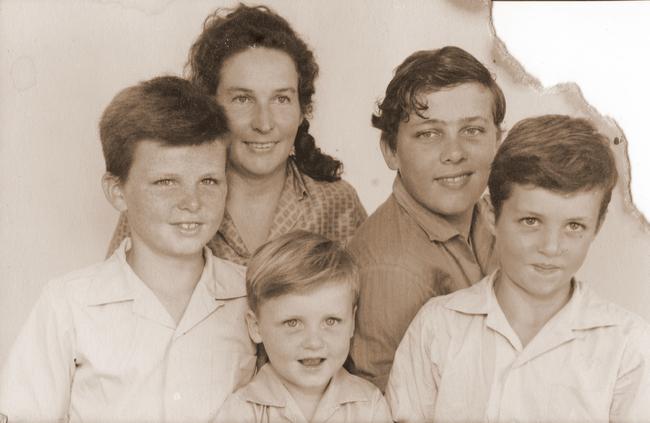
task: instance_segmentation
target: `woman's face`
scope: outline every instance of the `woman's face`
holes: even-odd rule
[[[223,106],[228,117],[232,140],[229,156],[229,170],[249,178],[266,178],[285,170],[286,162],[291,151],[302,116],[298,92],[298,74],[292,58],[283,51],[266,48],[250,48],[228,58],[222,65],[216,96],[218,103]]]

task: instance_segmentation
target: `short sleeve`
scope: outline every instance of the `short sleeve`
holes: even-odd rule
[[[54,291],[62,285],[49,283],[46,287],[29,316],[26,323],[15,342],[3,367],[0,377],[0,413],[6,414],[11,422],[29,421],[58,420],[67,419],[74,365],[73,346],[74,330],[67,305],[61,298],[61,294]]]
[[[379,390],[377,390],[373,399],[373,406],[372,423],[391,423],[393,422],[389,407],[384,397]]]
[[[610,411],[610,422],[650,422],[650,330],[646,324],[643,328],[636,328],[631,331],[628,337],[628,341],[621,359],[621,364],[614,389]]]
[[[434,339],[433,329],[428,323],[436,317],[431,315],[432,306],[429,302],[418,314],[410,325],[396,352],[386,391],[386,397],[394,420],[398,422],[420,422],[433,420],[440,377],[439,369],[431,350]]]
[[[247,402],[240,399],[236,392],[229,395],[217,413],[215,418],[212,423],[255,423],[260,421],[259,415],[257,419],[253,404]]]

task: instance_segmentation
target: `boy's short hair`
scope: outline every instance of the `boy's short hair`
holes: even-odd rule
[[[460,48],[453,46],[447,46],[440,49],[415,52],[405,59],[397,68],[394,76],[387,87],[384,99],[378,106],[378,112],[371,117],[372,126],[382,131],[381,138],[394,152],[397,148],[396,137],[400,123],[408,121],[410,113],[414,112],[418,114],[428,107],[419,100],[418,96],[467,83],[478,83],[489,89],[493,95],[493,102],[492,113],[494,123],[500,133],[500,126],[505,116],[506,104],[504,94],[487,68],[472,55]]]
[[[617,180],[617,171],[614,157],[609,147],[609,141],[588,120],[562,115],[545,115],[522,120],[514,125],[499,148],[493,161],[488,181],[489,193],[497,220],[504,201],[508,199],[511,193],[513,184],[530,185],[562,193],[571,193],[595,189],[602,189],[603,195],[598,218],[598,226],[602,223]]]
[[[246,277],[246,286],[249,306],[253,312],[257,313],[260,305],[265,301],[269,299],[292,293],[304,293],[330,282],[344,282],[349,284],[356,305],[359,293],[359,286],[357,268],[350,253],[337,242],[328,239],[318,234],[305,231],[297,230],[280,236],[258,248],[249,262]]]
[[[127,181],[133,158],[133,153],[138,142],[145,140],[156,141],[169,146],[198,145],[211,142],[225,135],[228,131],[226,116],[214,99],[204,94],[190,82],[181,78],[169,76],[164,76],[152,79],[127,88],[117,94],[105,110],[100,121],[100,137],[107,170],[123,182]]]

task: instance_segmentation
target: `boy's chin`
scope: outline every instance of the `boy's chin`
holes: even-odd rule
[[[207,243],[199,240],[189,242],[177,242],[170,245],[161,245],[153,247],[145,244],[142,241],[138,242],[133,242],[132,249],[136,254],[139,252],[146,253],[147,250],[151,254],[161,258],[178,259],[193,259],[198,256],[202,256],[204,248]]]

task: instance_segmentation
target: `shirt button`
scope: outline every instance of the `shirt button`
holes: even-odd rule
[[[173,398],[176,402],[177,401],[181,399],[181,394],[177,392],[173,394]]]

